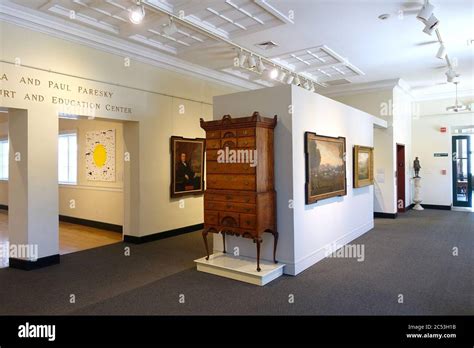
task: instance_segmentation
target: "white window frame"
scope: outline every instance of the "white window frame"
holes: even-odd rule
[[[3,156],[5,156],[5,154],[3,154],[3,151],[0,152],[2,155],[0,159],[0,169],[1,167],[0,174],[0,181],[8,181],[9,177],[9,139],[7,138],[0,138],[0,145],[3,149],[3,146],[6,142],[7,146],[6,161],[6,175],[3,175],[3,172],[5,169],[3,166]]]
[[[61,137],[65,137],[73,135],[76,137],[76,162],[74,167],[75,169],[75,176],[76,180],[74,181],[60,181],[59,178],[59,171],[60,165],[59,160],[59,153],[58,155],[58,183],[61,185],[66,185],[70,186],[77,185],[78,183],[78,134],[77,130],[69,130],[67,131],[60,131],[58,137],[58,147],[59,147],[59,140]],[[67,166],[68,170],[68,178],[70,178],[70,174],[69,171],[71,170],[70,157],[69,148],[68,151],[68,162]],[[58,148],[58,152],[59,152],[59,148]]]

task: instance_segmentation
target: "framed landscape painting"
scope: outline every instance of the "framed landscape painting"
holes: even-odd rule
[[[193,194],[202,194],[204,190],[204,155],[205,139],[200,138],[190,139],[176,136],[172,136],[170,141],[171,153],[171,197],[175,197]]]
[[[354,188],[358,188],[366,186],[373,185],[374,181],[374,175],[373,168],[374,164],[373,155],[373,148],[364,146],[355,145],[353,151],[353,182]]]
[[[311,204],[323,199],[338,196],[343,196],[347,194],[346,175],[346,163],[345,158],[346,146],[344,137],[331,137],[318,135],[315,133],[305,132],[306,179],[305,189],[306,193],[306,204]]]

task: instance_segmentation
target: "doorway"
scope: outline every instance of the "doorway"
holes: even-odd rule
[[[397,154],[396,159],[397,157],[396,181],[397,179],[397,212],[405,212],[406,203],[405,190],[406,185],[405,170],[405,145],[401,144],[397,144],[397,149],[396,147]]]
[[[472,175],[472,158],[471,137],[468,135],[461,135],[452,137],[452,156],[453,170],[452,168],[453,176],[452,178],[453,186],[452,190],[453,194],[453,206],[458,207],[472,207],[472,192],[473,188]]]

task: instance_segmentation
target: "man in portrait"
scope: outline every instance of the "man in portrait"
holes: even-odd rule
[[[187,187],[194,190],[194,178],[195,174],[192,169],[190,164],[187,160],[187,156],[184,152],[180,154],[178,163],[177,163],[175,171],[176,175],[176,192],[182,191],[186,191]]]

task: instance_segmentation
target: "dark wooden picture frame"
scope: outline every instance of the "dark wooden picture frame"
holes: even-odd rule
[[[355,145],[353,149],[353,187],[358,188],[373,185],[374,183],[374,160],[373,147],[369,147],[365,146]],[[368,154],[368,164],[366,169],[362,169],[367,171],[367,178],[361,178],[361,170],[359,160],[360,154]]]
[[[311,204],[323,199],[339,196],[345,196],[347,193],[346,166],[346,141],[345,137],[334,137],[318,135],[311,132],[305,132],[305,161],[306,181],[305,186],[306,204]],[[338,157],[343,162],[338,168],[327,164],[322,174],[313,172],[318,171],[321,161],[326,162],[330,158],[321,158],[321,153],[317,148],[318,143],[336,144],[340,146]],[[317,190],[316,186],[321,183],[323,179],[318,179],[321,174],[321,178],[326,177],[324,182],[330,185],[333,180],[332,186],[336,186],[333,190],[327,188]],[[317,153],[312,154],[310,146],[316,141],[316,147]],[[320,162],[316,165],[318,168],[314,168],[314,162]]]
[[[171,162],[171,174],[170,197],[178,197],[186,195],[199,195],[204,193],[204,171],[205,159],[204,155],[205,149],[205,138],[186,138],[178,136],[171,136],[170,140]],[[186,165],[183,165],[181,159],[182,154],[184,154],[184,161]],[[201,158],[194,158],[197,156]]]

